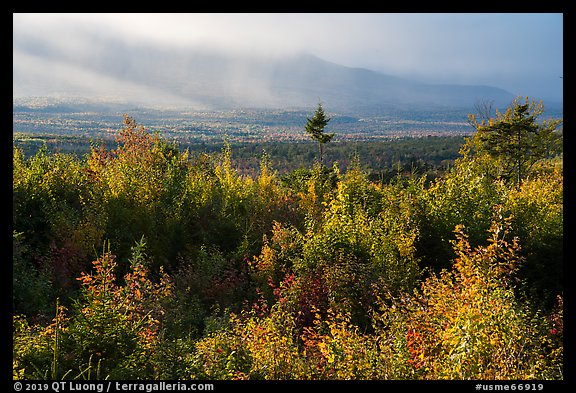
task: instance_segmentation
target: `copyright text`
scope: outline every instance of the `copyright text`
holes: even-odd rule
[[[65,392],[95,392],[99,393],[120,392],[146,392],[146,393],[170,391],[214,391],[214,385],[210,383],[177,382],[173,381],[167,382],[163,381],[157,382],[115,382],[111,381],[97,382],[74,382],[58,381],[46,383],[28,382],[19,382],[14,382],[14,391],[37,392],[50,391],[58,393]]]

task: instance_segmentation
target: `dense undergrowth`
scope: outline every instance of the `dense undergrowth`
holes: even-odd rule
[[[561,155],[539,161],[519,185],[498,175],[495,162],[474,150],[474,138],[468,140],[450,172],[429,182],[422,176],[397,177],[386,183],[372,182],[358,163],[341,174],[337,165],[328,168],[318,164],[280,178],[264,155],[257,176],[243,176],[235,169],[231,149],[225,147],[220,154],[191,156],[126,117],[115,150],[95,145],[84,158],[41,151],[28,159],[15,147],[13,158],[13,377],[20,379],[551,379],[563,379],[563,309],[562,305],[563,181]]]

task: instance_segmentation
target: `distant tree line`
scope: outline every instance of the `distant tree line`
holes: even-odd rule
[[[418,138],[409,137],[390,140],[331,142],[330,148],[325,151],[323,160],[328,167],[336,161],[345,172],[355,157],[359,157],[361,165],[370,172],[370,176],[375,180],[379,178],[388,179],[399,172],[406,173],[416,170],[419,175],[428,171],[431,175],[441,173],[451,166],[459,154],[459,150],[464,142],[465,136],[429,136]],[[259,169],[260,158],[265,152],[272,165],[279,174],[286,174],[296,169],[306,167],[318,157],[318,145],[312,142],[263,142],[261,143],[230,143],[235,164],[238,170],[246,174],[256,174]],[[14,136],[14,145],[21,148],[25,157],[31,157],[44,147],[47,152],[73,154],[80,157],[89,152],[93,143],[88,137],[78,136],[38,135],[18,134]],[[177,145],[181,151],[188,150],[191,155],[220,153],[223,143],[187,143],[183,141]],[[112,139],[103,142],[110,147],[114,147],[116,142]]]

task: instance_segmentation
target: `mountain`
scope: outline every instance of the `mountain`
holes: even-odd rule
[[[113,97],[140,104],[183,106],[199,109],[264,108],[311,108],[321,101],[330,111],[362,113],[398,108],[471,108],[479,101],[493,101],[496,106],[505,106],[514,98],[512,94],[496,87],[482,86],[426,84],[365,69],[347,67],[329,62],[309,54],[265,56],[261,54],[221,51],[211,48],[179,48],[123,41],[103,34],[73,41],[90,43],[73,49],[60,43],[16,33],[13,38],[13,80],[14,96],[46,96]]]

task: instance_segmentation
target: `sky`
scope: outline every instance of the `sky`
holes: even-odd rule
[[[563,101],[563,15],[558,13],[511,13],[385,14],[371,13],[247,14],[87,14],[13,14],[13,39],[26,35],[55,43],[65,52],[79,56],[84,56],[91,46],[83,40],[86,35],[76,34],[80,29],[98,34],[112,34],[125,42],[141,44],[147,43],[178,47],[202,46],[263,56],[280,56],[286,53],[306,52],[340,65],[363,68],[427,83],[485,85],[500,87],[514,94],[558,102]],[[50,66],[44,57],[21,53],[13,49],[13,69],[27,72],[47,70]],[[82,77],[90,78],[87,71]],[[75,69],[69,72],[83,72]]]

